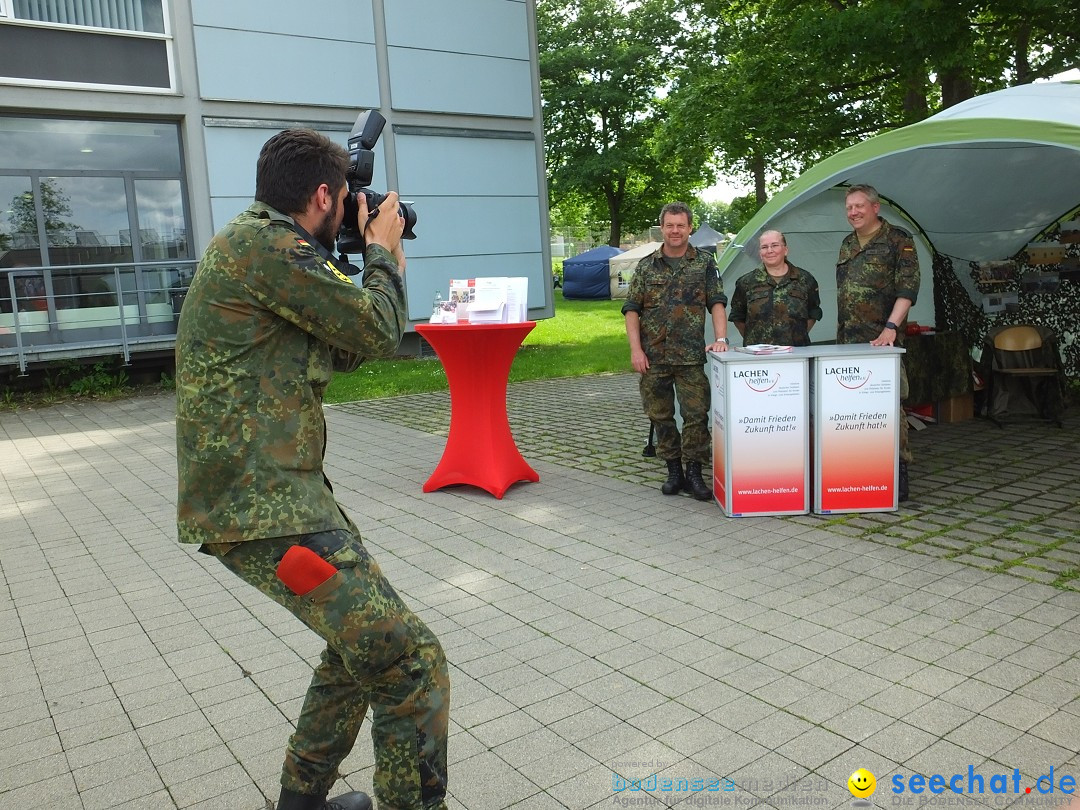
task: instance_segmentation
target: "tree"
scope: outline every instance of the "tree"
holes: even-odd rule
[[[656,221],[661,205],[674,199],[692,197],[691,191],[710,181],[706,146],[697,139],[689,143],[672,143],[665,122],[667,111],[660,95],[681,55],[682,23],[662,0],[641,0],[633,4],[607,0],[538,0],[537,18],[547,166],[551,202],[555,207],[568,198],[576,198],[591,209],[595,218],[610,221],[609,244],[617,247],[624,229],[636,230]]]
[[[57,246],[74,244],[72,234],[79,227],[63,218],[72,214],[69,197],[65,196],[62,189],[57,186],[52,179],[42,179],[39,184],[41,204],[45,219],[45,228],[51,244]],[[14,196],[11,205],[11,220],[15,233],[38,234],[36,202],[31,192],[23,192]]]
[[[694,201],[689,204],[692,211],[695,228],[706,222],[719,232],[729,232],[730,208],[728,203],[721,201],[712,201],[708,202]]]
[[[755,194],[751,193],[734,199],[730,202],[729,214],[732,233],[738,233],[749,221],[761,206],[758,202]]]
[[[699,0],[687,4],[685,12],[698,35],[689,41],[692,54],[671,95],[672,126],[687,131],[700,130],[717,150],[716,162],[724,171],[753,181],[759,207],[767,200],[769,187],[785,181],[827,155],[881,131],[913,123],[971,96],[1054,74],[1077,62],[1078,40],[1071,22],[1080,10],[1078,0],[790,0]]]
[[[749,220],[758,209],[755,193],[751,193],[734,198],[730,203],[718,201],[712,202],[696,202],[691,204],[695,226],[706,222],[719,232],[736,234]]]
[[[606,242],[609,236],[609,223],[605,220],[596,220],[591,208],[576,195],[568,194],[560,197],[558,203],[550,206],[549,211],[552,239],[556,240],[560,236],[572,245],[573,255]]]
[[[672,125],[685,131],[701,131],[717,150],[716,162],[723,171],[752,181],[759,208],[768,199],[769,187],[779,185],[839,148],[878,130],[895,115],[894,97],[881,92],[882,84],[896,75],[896,69],[859,58],[856,42],[865,40],[866,32],[838,28],[834,4],[802,0],[733,3],[704,0],[688,9],[696,34],[690,46],[694,54],[672,91]],[[846,21],[865,22],[864,18],[848,15]]]

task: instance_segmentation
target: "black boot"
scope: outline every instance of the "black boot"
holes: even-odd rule
[[[906,502],[909,498],[909,485],[908,462],[900,461],[899,463],[897,488],[898,502]]]
[[[701,462],[688,462],[686,466],[685,483],[686,491],[690,493],[694,498],[700,501],[707,501],[713,498],[712,490],[707,486],[702,477]]]
[[[324,796],[315,796],[303,794],[282,788],[277,805],[277,810],[372,810],[373,805],[368,795],[362,792],[349,792],[333,799],[328,799]]]
[[[684,484],[684,480],[681,460],[677,459],[667,460],[668,476],[661,488],[664,495],[677,495],[682,489]]]

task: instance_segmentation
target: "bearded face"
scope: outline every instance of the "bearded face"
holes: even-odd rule
[[[339,231],[342,217],[341,207],[338,197],[335,196],[331,207],[326,213],[313,233],[314,238],[329,251],[333,252],[335,248],[337,235]]]

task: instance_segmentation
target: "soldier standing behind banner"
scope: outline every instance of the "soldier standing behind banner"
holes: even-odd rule
[[[769,230],[762,233],[759,239],[759,250],[762,266],[742,276],[737,282],[731,301],[729,318],[743,336],[745,344],[771,344],[797,346],[810,345],[809,331],[822,316],[818,284],[813,275],[787,261],[788,249],[785,236],[778,230]]]
[[[362,543],[358,529],[338,505],[322,468],[327,434],[321,400],[334,370],[354,370],[363,357],[393,354],[406,324],[401,273],[404,268],[397,194],[391,191],[369,220],[365,198],[360,194],[357,226],[365,234],[366,260],[361,287],[341,273],[331,252],[343,218],[348,156],[344,149],[312,130],[286,130],[268,140],[259,155],[255,202],[212,239],[199,264],[180,315],[176,342],[177,374],[178,531],[180,542],[200,544],[200,550],[217,557],[229,570],[289,610],[327,642],[286,750],[277,810],[371,810],[368,795],[356,791],[327,800],[371,703],[375,793],[381,807],[445,809],[449,687],[446,659],[437,638],[398,596]]]
[[[665,495],[677,494],[684,488],[698,500],[710,500],[713,491],[702,479],[702,464],[709,460],[711,449],[708,423],[711,398],[710,384],[703,368],[706,360],[704,338],[705,312],[710,311],[716,340],[706,348],[713,351],[726,351],[728,347],[724,289],[712,255],[689,245],[693,213],[684,203],[674,202],[663,206],[660,219],[664,245],[639,262],[629,285],[627,300],[623,307],[633,369],[641,375],[639,386],[645,412],[656,429],[657,455],[667,463],[668,477],[661,489]],[[674,417],[676,390],[684,425],[681,437]]]
[[[837,299],[838,311],[837,344],[867,343],[876,346],[903,346],[905,322],[911,306],[915,303],[920,283],[919,263],[911,234],[879,217],[880,201],[877,191],[869,185],[851,185],[846,192],[846,217],[855,230],[843,240],[837,263]],[[908,441],[908,424],[901,409],[899,449],[898,499],[905,502],[909,495],[908,465],[912,459]],[[901,356],[899,394],[901,402],[908,397],[908,383],[904,360]]]

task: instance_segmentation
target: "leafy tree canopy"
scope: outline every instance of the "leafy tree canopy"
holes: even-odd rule
[[[683,0],[674,6],[659,0],[538,0],[540,63],[550,190],[553,204],[560,207],[572,196],[590,211],[590,219],[611,221],[610,242],[617,245],[619,233],[652,223],[661,204],[674,198],[693,202],[693,194],[722,172],[754,184],[753,197],[732,202],[741,215],[764,204],[771,191],[830,154],[879,132],[913,123],[972,96],[1058,74],[1080,61],[1080,0]]]
[[[670,4],[661,0],[641,0],[633,5],[609,0],[539,0],[537,10],[548,179],[552,204],[560,207],[569,196],[577,198],[610,223],[609,244],[618,245],[623,230],[636,230],[654,222],[662,205],[708,183],[707,146],[698,139],[689,144],[671,142],[666,122],[668,115],[661,93],[678,65],[685,46],[683,20],[672,15]]]
[[[759,205],[764,204],[769,186],[784,182],[818,160],[872,134],[921,120],[937,111],[975,95],[1053,75],[1077,63],[1078,41],[1073,22],[1080,11],[1078,0],[797,0],[701,0],[687,4],[685,14],[695,35],[689,41],[694,56],[678,76],[670,100],[673,128],[683,131],[701,130],[716,150],[717,165],[726,172],[753,181]]]

